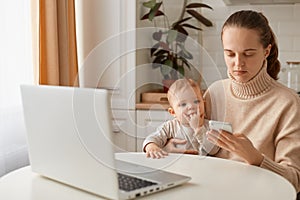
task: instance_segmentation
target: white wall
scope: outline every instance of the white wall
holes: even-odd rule
[[[222,0],[203,0],[203,2],[209,4],[214,8],[214,12],[208,12],[204,10],[203,14],[213,21],[214,27],[203,30],[203,45],[215,62],[218,69],[223,77],[227,77],[226,72],[226,67],[223,56],[223,52],[220,38],[221,28],[224,22],[233,12],[244,9],[250,9],[262,12],[267,17],[272,28],[278,40],[279,50],[279,59],[283,67],[286,65],[286,61],[291,60],[296,61],[300,61],[300,4],[294,4],[296,5],[288,4],[266,5],[251,5],[229,6],[225,5]],[[203,65],[203,71],[208,83],[209,84],[217,78],[214,73],[211,72],[215,66]]]

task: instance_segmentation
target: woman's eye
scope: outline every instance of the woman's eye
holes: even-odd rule
[[[245,53],[245,56],[248,57],[253,56],[255,54],[253,53]]]
[[[227,54],[228,57],[234,57],[236,55],[232,54]]]
[[[225,55],[229,57],[234,57],[235,55],[233,52],[225,51]]]

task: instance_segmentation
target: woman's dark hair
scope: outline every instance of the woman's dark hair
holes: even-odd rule
[[[269,25],[267,18],[261,13],[256,12],[256,11],[247,10],[243,10],[234,13],[226,20],[222,28],[222,32],[221,37],[223,34],[224,28],[232,26],[245,28],[255,30],[259,33],[260,38],[260,42],[263,46],[265,48],[270,44],[272,45],[269,56],[267,58],[268,65],[267,68],[267,72],[272,78],[276,80],[278,79],[278,75],[280,71],[280,63],[278,59],[278,47],[275,36],[272,30]]]

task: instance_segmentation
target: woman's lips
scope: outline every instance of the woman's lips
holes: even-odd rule
[[[234,75],[238,76],[243,75],[247,73],[247,71],[237,70],[232,72],[234,73]]]

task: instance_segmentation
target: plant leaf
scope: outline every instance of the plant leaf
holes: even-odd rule
[[[187,10],[188,13],[194,17],[200,22],[204,24],[204,25],[209,27],[213,25],[211,21],[201,15],[201,14],[194,10]]]
[[[140,19],[143,20],[147,19],[151,21],[149,18],[150,10],[149,13],[146,14]],[[160,16],[165,14],[162,12],[162,11],[158,10],[155,16],[155,17]]]
[[[185,57],[183,58],[192,59],[193,59],[193,55],[188,51],[186,49],[182,50],[184,51]]]
[[[160,41],[162,37],[162,33],[163,34],[161,30],[157,31],[152,34],[152,38],[157,41]]]
[[[164,55],[165,57],[167,57],[169,55],[169,51],[162,49],[161,49],[155,53],[154,52],[154,56],[160,56]],[[167,54],[165,55],[164,54]]]
[[[151,49],[150,48],[151,57],[152,57],[154,52],[159,48],[160,44],[159,43],[155,43],[157,44],[153,45]]]
[[[158,56],[152,61],[153,65],[152,64],[153,68],[161,67],[161,64],[164,63],[167,58],[165,57],[167,56]]]
[[[184,77],[185,71],[183,66],[179,66],[177,70],[179,72],[180,76],[183,76],[179,78],[181,78]]]
[[[178,67],[178,56],[176,59],[175,56],[172,60],[173,64],[173,72],[176,71],[177,71]]]
[[[160,43],[160,47],[164,49],[164,50],[171,51],[171,50],[168,45],[168,44],[164,42],[160,42],[159,45]]]
[[[200,3],[192,3],[188,5],[187,4],[186,8],[198,8],[202,7],[209,8],[209,9],[213,10],[213,8],[206,4]]]
[[[170,66],[174,66],[172,65],[172,61],[170,60],[166,60],[162,66],[161,64],[161,72],[163,76],[165,76],[169,75],[173,68]]]
[[[174,30],[176,30],[180,33],[186,36],[190,35],[188,33],[185,29],[184,29],[182,25],[178,25],[174,28],[177,28]]]
[[[183,48],[178,54],[180,56],[187,59],[193,59],[193,55],[189,52]]]
[[[151,9],[154,8],[155,4],[156,4],[156,0],[149,0],[148,2],[144,2],[143,5],[143,6]]]
[[[179,34],[177,34],[176,42],[177,41],[179,43],[184,43],[187,38],[187,35],[183,34],[179,32]]]
[[[144,15],[143,15],[140,20],[150,19],[149,18],[149,13],[148,13]]]
[[[157,14],[161,5],[162,5],[162,2],[158,2],[160,3],[156,3],[154,7],[150,10],[149,15],[149,20],[152,21],[153,20],[156,15],[157,17]]]
[[[192,18],[193,17],[188,17],[186,18],[185,18],[172,24],[172,27],[174,27]]]
[[[182,61],[188,68],[190,71],[191,67],[190,64],[185,58],[181,57],[180,58]]]
[[[155,16],[155,17],[165,15],[162,11],[158,10]]]
[[[193,26],[194,25],[186,24],[182,24],[182,26],[194,29],[199,30],[203,30],[201,28]]]
[[[174,41],[176,40],[178,32],[175,30],[169,30],[168,34],[167,39],[168,44],[170,44]]]
[[[160,63],[154,63],[153,61],[152,66],[152,68],[155,69],[159,67],[161,67],[162,64]]]
[[[172,68],[173,68],[173,62],[169,59],[168,59],[163,63],[166,65]]]

